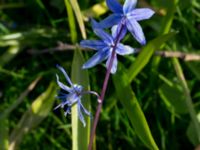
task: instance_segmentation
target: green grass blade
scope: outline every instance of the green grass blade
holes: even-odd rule
[[[190,91],[184,76],[180,63],[179,63],[178,59],[174,58],[173,59],[173,64],[178,78],[180,82],[184,92],[183,93],[185,96],[186,103],[191,119],[194,126],[195,133],[199,144],[200,142],[200,126],[198,120],[196,116],[196,111],[195,113],[194,107],[191,96],[190,95]]]
[[[133,91],[132,90],[130,85],[128,81],[129,81],[129,79],[127,75],[125,70],[119,65],[118,68],[118,72],[117,74],[113,76],[115,88],[116,90],[117,96],[120,101],[125,109],[135,131],[139,137],[145,145],[147,147],[154,150],[158,150],[158,146],[156,144],[152,135],[145,117],[143,112],[141,108]]]
[[[36,0],[37,4],[38,4],[42,11],[44,11],[44,12],[48,18],[52,26],[55,27],[55,25],[53,20],[45,6],[42,1],[43,0]]]
[[[183,91],[181,87],[176,83],[178,82],[174,82],[170,81],[171,83],[171,85],[169,85],[165,83],[160,87],[158,91],[160,95],[161,98],[165,104],[168,109],[171,113],[184,114],[188,113],[187,106],[185,102],[185,94],[184,96]]]
[[[30,108],[24,114],[20,120],[16,128],[12,131],[9,141],[9,148],[10,150],[14,150],[18,148],[17,147],[21,142],[25,134],[29,132],[29,131],[37,126],[38,126],[39,122],[40,124],[44,118],[48,115],[51,110],[53,105],[56,92],[56,87],[53,81],[49,86],[48,89],[37,98],[36,99],[32,104]]]
[[[79,25],[79,26],[82,36],[83,39],[86,39],[86,32],[85,28],[82,14],[78,3],[77,0],[70,0],[70,2],[76,16],[77,21]]]
[[[189,139],[191,143],[195,146],[199,145],[199,142],[198,137],[196,133],[195,126],[193,122],[194,121],[190,121],[190,123],[187,129],[187,132],[186,132]],[[200,114],[199,112],[196,116],[198,120],[199,125],[200,127]]]
[[[158,34],[163,35],[169,33],[170,33],[170,31],[174,18],[175,15],[174,15],[176,11],[176,6],[177,8],[178,2],[180,0],[169,0],[171,1],[167,1],[168,6],[167,4],[166,8],[167,10],[167,14],[162,20],[160,26],[161,26],[160,31],[160,33]],[[161,57],[156,57],[154,58],[153,58],[151,71],[150,84],[149,89],[152,89],[156,80],[157,80],[157,72],[159,68],[160,60],[161,62]],[[165,43],[161,43],[163,44],[159,47],[163,48],[165,45]]]
[[[72,137],[73,145],[72,149],[75,150],[87,150],[88,142],[89,144],[90,126],[90,118],[87,116],[85,116],[86,125],[85,129],[83,126],[78,117],[78,112],[77,107],[75,104],[72,108]],[[78,49],[75,50],[73,61],[72,64],[72,79],[73,83],[76,83],[81,85],[84,86],[84,90],[89,90],[89,78],[87,70],[84,70],[81,68],[84,62],[85,62],[82,54],[80,50]],[[89,95],[86,95],[82,97],[82,101],[85,108],[89,111],[90,111],[90,99]]]
[[[155,50],[159,48],[162,44],[171,38],[175,35],[174,31],[173,33],[166,34],[156,38],[156,39],[153,40],[148,43],[141,51],[141,52],[137,58],[134,64],[132,65],[131,66],[128,73],[129,79],[129,83],[132,82],[132,81],[140,72],[146,65],[149,61]]]
[[[0,66],[3,66],[15,57],[21,50],[19,45],[17,44],[12,46],[11,46],[6,50],[8,51],[5,51],[0,57],[1,62],[0,60]]]
[[[179,1],[180,0],[172,0],[168,2],[167,11],[167,15],[163,18],[160,31],[161,36],[162,34],[166,34],[169,33],[169,32],[171,28],[172,23],[174,19],[174,14],[176,11],[176,7]]]
[[[0,121],[0,150],[7,150],[8,148],[9,141],[8,140],[8,122],[7,118],[1,118]]]
[[[187,62],[186,64],[191,71],[197,78],[199,81],[200,79],[200,69],[199,71],[200,66],[200,62]]]
[[[65,4],[67,11],[68,16],[68,20],[69,24],[70,32],[72,43],[75,43],[77,41],[77,37],[76,26],[74,16],[73,11],[70,4],[69,0],[65,0]]]

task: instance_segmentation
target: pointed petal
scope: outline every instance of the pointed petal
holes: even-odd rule
[[[112,14],[103,20],[99,22],[99,24],[101,27],[102,28],[108,28],[112,27],[112,26],[117,24],[121,22],[122,16],[121,14]]]
[[[114,25],[111,29],[113,39],[116,39],[121,29],[122,25],[121,23],[117,25]],[[127,32],[127,30],[126,26],[123,26],[123,28],[120,34],[119,41],[122,39],[123,39]]]
[[[117,13],[122,13],[123,11],[122,12],[122,7],[120,3],[116,0],[106,0],[107,5],[112,12]]]
[[[116,73],[117,69],[117,58],[116,54],[115,54],[113,62],[111,69],[111,73],[114,74]],[[107,69],[108,69],[111,58],[111,56],[110,56],[107,61],[106,64]]]
[[[91,116],[91,113],[88,111],[86,109],[82,104],[80,101],[80,105],[81,109],[86,115]]]
[[[85,69],[90,68],[100,63],[108,58],[109,54],[109,50],[107,48],[99,51],[93,56],[84,64],[82,68]]]
[[[71,88],[65,85],[61,82],[60,83],[59,78],[57,74],[56,73],[57,83],[61,89],[66,90],[64,91],[70,92],[71,90]]]
[[[91,23],[93,31],[95,29],[102,28],[98,22],[92,18],[91,19]]]
[[[124,14],[126,14],[131,11],[136,7],[137,1],[138,0],[125,0],[125,2],[123,6],[123,10]]]
[[[133,20],[133,17],[136,21],[140,21],[143,20],[148,19],[154,15],[152,14],[156,13],[152,10],[148,8],[138,8],[140,9],[135,9],[127,14],[127,17],[131,19],[132,18]]]
[[[106,46],[105,43],[99,40],[83,40],[80,42],[80,46],[84,48],[88,48],[96,50],[98,50],[102,49]]]
[[[95,28],[94,33],[103,40],[103,42],[109,45],[113,43],[113,39],[111,35],[110,35],[102,29],[96,29]]]
[[[56,66],[64,75],[66,79],[71,86],[73,86],[73,85],[69,77],[65,71],[64,68],[59,65],[56,65]]]
[[[127,29],[129,30],[134,37],[140,44],[145,45],[146,43],[145,37],[141,27],[136,20],[132,19],[133,20],[127,19],[126,22]]]
[[[85,128],[86,125],[84,117],[81,111],[81,107],[80,103],[81,102],[77,103],[78,110],[78,114],[79,118]]]
[[[58,105],[53,109],[55,110],[62,106],[62,104],[60,104]]]
[[[65,116],[67,116],[67,114],[71,114],[71,107],[68,107],[64,113]]]
[[[116,53],[120,55],[126,55],[134,53],[135,50],[131,47],[127,45],[124,45],[120,43],[117,45]]]

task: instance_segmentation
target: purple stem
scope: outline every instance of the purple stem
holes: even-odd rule
[[[106,91],[109,79],[111,70],[116,52],[115,53],[117,45],[120,39],[120,36],[122,32],[124,25],[122,25],[118,34],[114,43],[113,49],[112,52],[111,57],[107,70],[103,85],[103,86],[100,97],[101,102],[98,105],[94,120],[93,126],[90,137],[90,141],[88,146],[88,150],[92,150],[92,146],[96,130],[97,125],[98,123],[101,110]]]

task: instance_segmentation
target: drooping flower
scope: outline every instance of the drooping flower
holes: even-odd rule
[[[71,108],[73,105],[77,105],[78,109],[78,115],[80,120],[83,124],[84,128],[86,125],[85,120],[83,114],[83,113],[91,117],[91,113],[87,110],[86,110],[81,101],[81,98],[83,94],[92,94],[99,95],[92,91],[83,91],[83,87],[80,85],[76,84],[72,84],[72,83],[69,77],[65,71],[64,68],[58,65],[57,66],[57,67],[64,75],[69,85],[69,86],[66,85],[59,81],[59,78],[57,74],[56,73],[57,83],[59,86],[64,92],[59,92],[58,98],[62,100],[61,104],[54,108],[56,109],[60,107],[63,108],[66,106],[67,106],[65,111],[65,115],[66,115],[71,113]]]
[[[111,69],[111,73],[113,74],[116,72],[117,68],[117,54],[120,55],[127,55],[133,53],[134,53],[135,50],[129,46],[120,43],[115,43],[116,37],[117,39],[118,33],[117,26],[113,26],[111,32],[112,30],[112,35],[110,35],[102,29],[93,27],[94,32],[97,36],[101,38],[101,40],[82,40],[80,43],[81,47],[85,48],[89,48],[95,50],[97,50],[97,53],[84,64],[82,68],[85,69],[93,67],[96,65],[101,63],[102,61],[107,60],[106,65],[107,69],[108,68],[111,57],[112,52],[115,45],[116,44],[116,50],[115,48],[116,54],[115,52],[113,64]],[[120,40],[123,37],[119,37]],[[93,22],[93,26],[95,23],[96,22]]]
[[[108,28],[113,26],[114,25],[118,25],[118,28],[121,28],[122,24],[123,25],[130,31],[133,36],[140,44],[145,45],[146,43],[145,37],[141,27],[139,23],[137,22],[142,20],[149,19],[154,13],[154,11],[148,8],[135,8],[137,3],[137,0],[125,0],[123,7],[117,0],[106,0],[107,5],[109,8],[113,13],[114,14],[112,14],[103,20],[99,23],[99,27],[104,28]]]

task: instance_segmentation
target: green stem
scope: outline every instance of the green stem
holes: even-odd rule
[[[182,88],[183,88],[186,99],[186,104],[188,108],[189,112],[190,115],[195,128],[196,133],[198,138],[199,143],[200,141],[200,126],[197,118],[196,115],[192,101],[192,99],[190,95],[190,91],[187,85],[182,69],[179,62],[177,58],[173,58],[173,64],[177,75],[180,82],[181,82]]]

